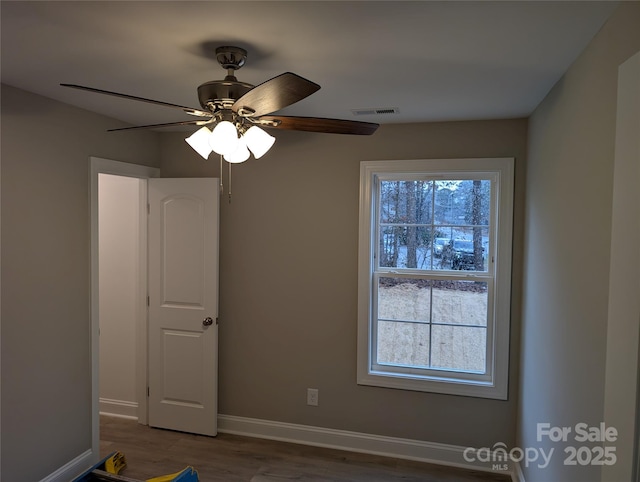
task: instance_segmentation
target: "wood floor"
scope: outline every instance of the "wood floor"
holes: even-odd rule
[[[200,482],[283,482],[291,481],[314,482],[448,482],[509,481],[510,477],[481,472],[471,471],[397,459],[227,434],[220,434],[216,437],[208,437],[165,430],[153,429],[131,420],[101,416],[101,458],[117,450],[125,455],[127,466],[120,475],[141,480],[177,472],[191,465],[198,471]]]

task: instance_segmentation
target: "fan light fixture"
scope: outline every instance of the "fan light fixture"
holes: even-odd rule
[[[250,153],[247,147],[246,142],[243,135],[236,143],[236,147],[234,151],[230,153],[223,155],[225,160],[230,163],[241,163],[245,161],[250,157]]]
[[[185,140],[198,154],[206,160],[212,151],[212,149],[209,143],[209,138],[212,132],[206,127],[202,127],[187,138]]]
[[[237,149],[238,143],[238,133],[236,128],[230,121],[220,121],[213,130],[209,138],[209,144],[213,150],[215,152],[221,155],[225,155],[233,153]]]
[[[245,139],[247,146],[257,160],[258,159],[268,152],[275,142],[275,137],[270,135],[262,129],[254,125],[247,130],[243,137]]]
[[[212,132],[208,127],[204,126],[184,140],[202,157],[206,160],[212,152],[222,155],[228,163],[240,163],[246,161],[252,152],[256,160],[268,152],[275,142],[275,138],[256,125],[252,126],[243,133],[244,128],[227,121],[221,121],[216,124]]]

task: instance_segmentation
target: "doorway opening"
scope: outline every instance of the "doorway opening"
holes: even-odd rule
[[[144,238],[144,209],[146,202],[142,197],[147,180],[110,174],[100,173],[98,179],[99,297],[99,395],[100,413],[129,418],[138,419],[138,409],[143,410],[144,399],[139,398],[139,385],[146,385],[145,366],[137,361],[136,354],[144,349],[144,332],[145,304],[146,290],[140,279],[145,275],[140,272],[141,257],[145,257],[146,246],[142,242]]]
[[[147,424],[146,388],[147,384],[146,318],[147,268],[147,233],[146,229],[147,179],[160,176],[159,169],[150,167],[91,157],[90,162],[91,232],[91,296],[92,368],[92,451],[95,458],[99,456],[99,419],[101,411],[138,419],[138,423]]]

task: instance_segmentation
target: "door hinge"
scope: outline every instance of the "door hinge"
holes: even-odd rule
[[[148,294],[147,296],[147,305],[149,308],[150,304],[150,298]]]
[[[148,202],[147,207],[147,213],[150,214],[150,205]]]
[[[148,386],[147,388],[147,397],[151,396],[150,395],[150,390]]]

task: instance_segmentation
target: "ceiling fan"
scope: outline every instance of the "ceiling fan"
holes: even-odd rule
[[[203,126],[186,140],[206,160],[212,151],[218,153],[231,163],[244,162],[249,156],[249,149],[257,159],[268,151],[276,140],[259,127],[340,134],[369,135],[376,131],[378,124],[365,122],[311,117],[284,116],[273,113],[305,98],[320,89],[319,85],[291,72],[285,72],[256,86],[238,81],[234,73],[244,65],[247,58],[247,51],[239,47],[223,46],[216,49],[216,57],[220,65],[228,71],[224,80],[215,80],[201,84],[197,89],[201,109],[193,108],[145,98],[73,84],[59,84],[62,86],[154,104],[181,110],[197,119],[186,121],[111,129],[108,131],[118,131],[188,125]],[[212,132],[207,126],[213,126]]]

